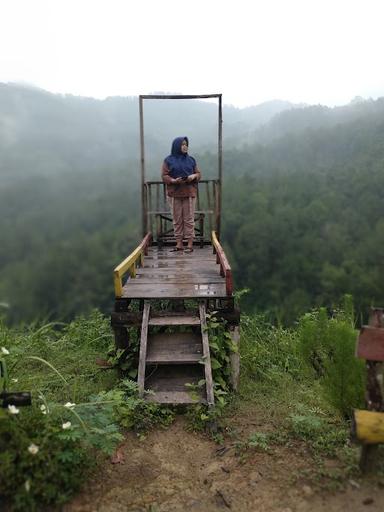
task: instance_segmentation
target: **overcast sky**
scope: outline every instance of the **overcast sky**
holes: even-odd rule
[[[224,103],[242,107],[276,99],[315,104],[338,105],[347,103],[356,96],[377,98],[384,95],[383,51],[384,47],[384,0],[192,0],[188,2],[167,0],[0,0],[0,82],[26,82],[50,91],[102,98],[115,95],[126,96],[162,91],[189,94],[222,93]]]

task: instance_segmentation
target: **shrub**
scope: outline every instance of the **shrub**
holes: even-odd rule
[[[299,342],[300,352],[309,371],[315,378],[319,378],[326,398],[344,417],[350,417],[353,408],[361,407],[363,403],[365,377],[364,362],[355,358],[355,347],[357,332],[354,327],[353,316],[350,297],[345,297],[344,308],[333,312],[330,318],[325,308],[321,308],[303,316],[299,324]]]
[[[297,349],[297,333],[292,329],[288,329],[272,325],[261,315],[256,315],[252,317],[242,315],[241,330],[241,366],[243,378],[247,378],[252,380],[257,379],[269,382],[279,379],[282,374],[289,374],[294,377],[298,377],[301,372],[301,361]]]

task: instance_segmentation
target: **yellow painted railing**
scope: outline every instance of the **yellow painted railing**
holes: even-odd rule
[[[384,442],[384,412],[380,412],[364,410],[354,410],[354,426],[357,439],[364,444],[378,444]]]
[[[138,247],[126,258],[114,269],[114,283],[115,297],[120,298],[123,292],[122,279],[125,274],[129,271],[130,276],[133,278],[136,276],[136,268],[138,264],[142,265],[144,260],[144,256],[147,252],[147,249],[150,244],[152,237],[151,233],[147,233],[147,234],[142,241]]]

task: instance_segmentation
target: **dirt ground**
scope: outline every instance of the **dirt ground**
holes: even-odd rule
[[[341,483],[325,476],[319,476],[312,456],[302,444],[274,447],[269,453],[247,450],[244,457],[239,456],[234,442],[229,440],[220,445],[200,434],[187,431],[184,417],[178,417],[174,424],[166,430],[157,430],[149,433],[143,441],[134,434],[129,434],[106,468],[94,477],[74,500],[63,508],[63,512],[161,512],[184,511],[208,512],[213,511],[302,512],[337,512],[384,511],[384,481],[377,477],[346,479]],[[245,418],[238,418],[236,422],[240,428],[258,430],[248,416],[248,424],[244,424]],[[330,475],[334,469],[334,461],[328,461]]]

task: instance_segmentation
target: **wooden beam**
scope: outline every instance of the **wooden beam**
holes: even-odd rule
[[[140,346],[139,360],[138,375],[138,384],[139,396],[143,398],[144,392],[145,375],[146,365],[147,345],[148,331],[148,327],[150,308],[150,302],[145,300],[144,305],[141,333]]]
[[[209,344],[207,328],[206,316],[206,312],[204,303],[200,303],[199,308],[201,328],[203,351],[205,374],[206,387],[207,397],[207,402],[209,406],[214,406],[214,396],[213,387],[212,370],[211,365]]]
[[[357,342],[356,356],[363,359],[373,361],[384,361],[384,329],[379,327],[363,326],[360,331]]]
[[[117,326],[136,326],[141,325],[142,321],[142,312],[130,311],[125,311],[121,312],[111,312],[111,323],[112,327]]]
[[[229,329],[230,336],[233,344],[237,347],[237,352],[230,352],[231,376],[231,385],[233,390],[237,392],[240,378],[240,356],[239,352],[240,344],[240,326],[238,325],[232,326],[231,325]]]

